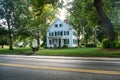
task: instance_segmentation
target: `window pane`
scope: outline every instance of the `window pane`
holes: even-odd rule
[[[49,42],[50,46],[52,43],[52,41],[50,39]]]
[[[67,31],[67,35],[69,35],[69,31]]]
[[[63,35],[63,31],[61,31],[61,37]]]
[[[66,35],[66,31],[64,31],[64,35]]]
[[[58,25],[61,27],[64,25],[60,24]]]
[[[58,24],[55,24],[55,27],[58,27]]]

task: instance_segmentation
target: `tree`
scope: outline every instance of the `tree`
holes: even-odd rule
[[[0,18],[4,18],[5,19],[7,23],[8,29],[9,33],[8,31],[9,35],[8,33],[9,37],[9,49],[12,50],[13,50],[12,41],[12,27],[13,29],[12,23],[13,17],[12,19],[14,9],[12,0],[7,1],[9,0],[0,0],[0,2],[1,8],[0,6],[1,10],[1,15],[0,16],[3,16]]]
[[[28,40],[32,34],[32,31],[30,31],[30,27],[28,26],[32,23],[31,19],[33,18],[33,13],[31,11],[31,7],[30,0],[20,0],[17,2],[20,2],[16,5],[17,7],[17,11],[16,9],[14,17],[16,21],[14,23],[14,39],[17,43],[17,41],[21,41],[25,43],[26,42],[30,40]]]
[[[109,40],[112,41],[118,40],[118,36],[116,32],[115,33],[113,25],[110,20],[105,13],[102,6],[102,0],[94,0],[94,6],[96,7],[96,11],[97,11],[100,19],[102,23],[103,27],[107,33],[108,35]]]
[[[4,47],[4,45],[7,44],[7,40],[5,34],[6,36],[8,32],[4,27],[3,28],[1,24],[0,26],[0,46],[1,44],[3,49]]]
[[[116,27],[117,29],[120,28],[115,26],[115,27],[114,27],[111,22],[110,19],[113,21],[115,20],[116,16],[115,12],[116,13],[117,13],[119,9],[118,8],[117,9],[118,5],[117,6],[113,3],[118,0],[106,0],[108,1],[104,0],[74,0],[72,3],[72,7],[69,9],[68,10],[70,13],[70,22],[71,22],[74,27],[75,25],[76,30],[79,30],[80,32],[77,33],[79,34],[81,32],[79,29],[83,30],[80,28],[84,27],[89,28],[87,27],[91,28],[89,27],[93,28],[94,31],[91,33],[94,33],[94,45],[96,45],[96,30],[100,29],[101,28],[97,28],[97,26],[99,26],[104,29],[102,29],[100,30],[104,30],[107,34],[110,41],[115,40],[119,39],[118,38],[117,33],[115,31]],[[107,14],[109,17],[109,18],[105,15]],[[84,23],[86,24],[81,24]],[[94,6],[93,4],[94,2]],[[100,12],[99,10],[100,8]],[[104,8],[104,12],[103,10]],[[116,12],[115,10],[116,8]]]
[[[78,35],[82,35],[80,33],[84,32],[82,28],[84,27],[84,29],[85,29],[87,33],[84,35],[86,39],[85,40],[85,42],[87,45],[88,41],[89,40],[86,40],[87,39],[93,34],[93,32],[91,32],[92,28],[93,28],[97,27],[95,26],[98,25],[98,21],[97,12],[96,14],[95,9],[93,5],[91,4],[93,4],[92,0],[86,1],[88,0],[75,0],[72,2],[72,6],[69,10],[70,14],[70,21],[75,29],[78,30]],[[95,42],[96,38],[94,36],[94,43],[96,46],[96,40]],[[88,34],[90,34],[89,37]],[[88,38],[86,38],[86,37],[88,37]]]
[[[45,34],[46,30],[51,22],[53,22],[53,21],[56,17],[56,15],[55,15],[57,11],[57,5],[59,0],[43,0],[45,1],[37,0],[31,0],[32,4],[31,2],[32,6],[32,10],[33,14],[34,14],[32,19],[31,20],[32,24],[29,26],[32,26],[32,28],[35,28],[33,29],[37,31],[32,31],[37,34],[33,34],[37,40],[39,46],[39,42],[40,34],[39,34],[40,32],[43,37],[43,38],[47,35]]]
[[[28,18],[30,13],[29,12],[29,4],[28,6],[29,0],[0,0],[0,5],[1,7],[0,8],[1,12],[0,13],[1,19],[5,19],[7,24],[8,29],[9,33],[8,31],[9,35],[8,33],[9,37],[8,35],[9,39],[9,50],[13,50],[13,38],[15,30],[16,31],[20,31],[18,29],[21,27],[25,27],[29,19]]]
[[[97,36],[96,36],[99,42],[102,42],[106,37],[107,39],[107,35],[103,29],[103,27],[102,29],[99,25],[97,28]]]

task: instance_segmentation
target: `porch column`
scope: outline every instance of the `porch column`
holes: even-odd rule
[[[61,37],[61,47],[63,47],[63,39]]]
[[[58,42],[56,44],[58,48],[59,46],[59,37],[56,42]]]

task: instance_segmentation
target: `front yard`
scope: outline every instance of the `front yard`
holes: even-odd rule
[[[38,53],[34,55],[38,55],[53,56],[68,56],[83,57],[120,57],[120,48],[119,50],[115,50],[109,49],[111,50],[99,48],[69,48],[65,49],[42,49],[37,52]],[[14,54],[19,55],[17,54],[23,53],[21,54],[28,53],[25,55],[29,54],[27,55],[32,55],[32,53],[35,53],[29,48],[16,48],[12,51],[9,51],[7,48],[3,49],[0,48],[0,54]]]
[[[109,50],[98,48],[70,48],[68,49],[52,49],[40,50],[38,54],[40,55],[44,55],[57,56],[73,56],[80,57],[78,56],[83,57],[120,57],[120,50]]]

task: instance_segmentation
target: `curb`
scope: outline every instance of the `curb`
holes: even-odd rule
[[[58,56],[35,56],[37,55],[33,56],[19,55],[0,55],[0,57],[16,57],[29,58],[42,59],[58,59],[71,60],[91,60],[104,61],[120,61],[120,58],[116,58],[102,57],[72,57]]]

